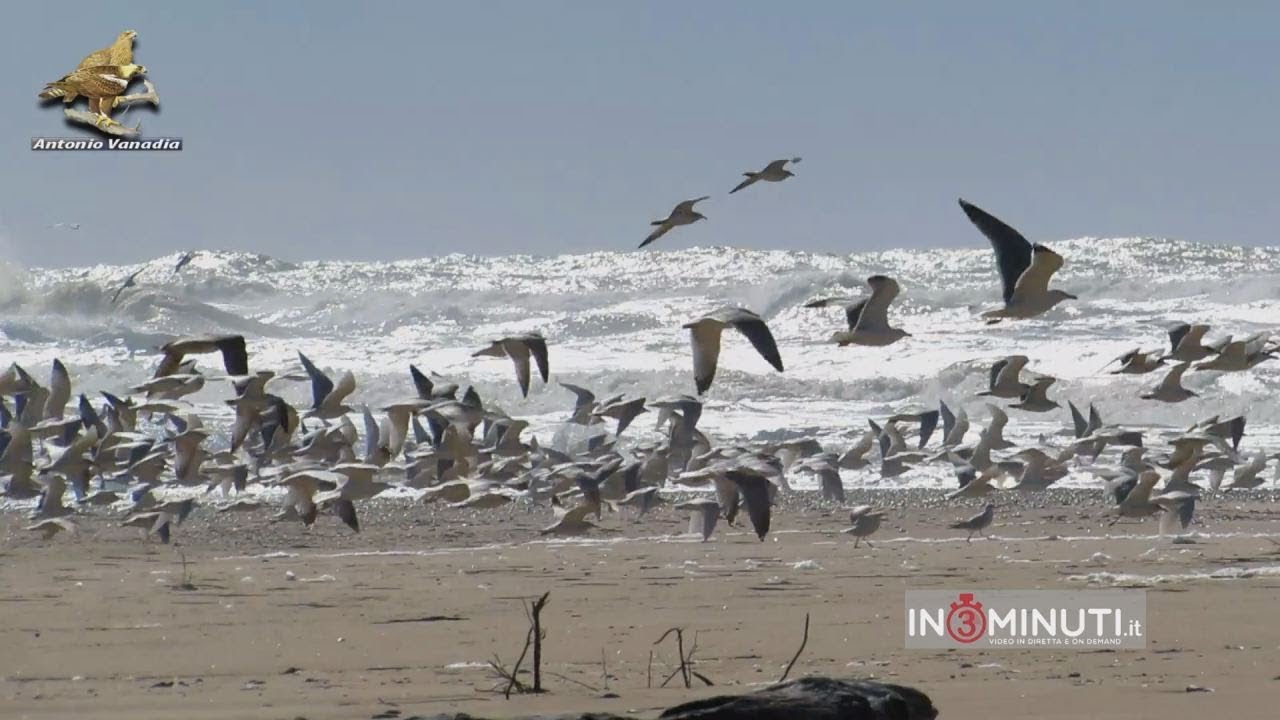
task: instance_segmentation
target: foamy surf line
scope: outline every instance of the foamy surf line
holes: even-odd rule
[[[1183,573],[1169,573],[1146,575],[1127,573],[1115,573],[1104,571],[1066,576],[1065,580],[1069,582],[1081,582],[1091,585],[1141,587],[1211,581],[1242,580],[1280,577],[1280,565],[1250,566],[1233,566]]]
[[[527,541],[441,548],[327,552],[302,552],[274,551],[257,554],[214,557],[213,561],[236,561],[310,558],[327,559],[374,557],[429,557],[484,552],[507,551],[527,547],[545,547],[553,550],[562,547],[610,546],[628,542],[689,545],[712,548],[721,543],[702,541],[698,535],[678,534],[634,537],[622,536],[603,538],[532,538]],[[971,544],[990,542],[1013,543],[1042,542],[1067,542],[1164,541],[1177,548],[1173,537],[1154,534],[1107,534],[1101,535],[1010,537],[992,535],[987,538],[971,540]],[[1206,532],[1177,536],[1188,540],[1259,539],[1280,540],[1280,533],[1228,532]],[[833,540],[844,537],[840,531],[792,530],[772,530],[770,537],[793,535],[815,535],[822,538],[809,544],[815,546],[837,546],[848,544]],[[875,545],[915,544],[963,544],[967,541],[962,537],[900,537],[875,540]],[[750,533],[740,531],[722,534],[725,538],[746,537]]]

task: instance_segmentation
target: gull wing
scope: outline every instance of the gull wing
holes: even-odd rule
[[[722,327],[714,323],[694,323],[689,326],[691,333],[691,345],[693,357],[695,380],[699,396],[704,393],[710,386],[715,376],[721,344]]]
[[[1168,328],[1168,335],[1171,347],[1171,352],[1176,352],[1181,342],[1191,330],[1191,325],[1187,323],[1179,323]]]
[[[783,371],[783,364],[774,337],[763,319],[751,311],[743,309],[737,309],[723,316],[724,321],[730,324],[748,339],[763,358],[779,372]]]
[[[763,541],[769,531],[771,517],[771,508],[769,494],[770,481],[762,475],[753,471],[745,470],[730,470],[726,474],[727,479],[736,485],[746,507],[748,516],[759,539]]]
[[[313,409],[319,409],[327,396],[333,391],[334,385],[333,381],[317,367],[303,354],[299,351],[298,356],[310,380],[312,387]]]
[[[515,370],[517,380],[523,396],[527,397],[530,384],[531,371],[530,362],[530,352],[528,347],[525,343],[515,340],[507,340],[502,343],[507,354],[512,360]]]
[[[1014,297],[1027,294],[1040,295],[1048,292],[1048,285],[1053,274],[1062,267],[1064,261],[1062,257],[1047,247],[1037,244],[1034,248],[1030,265],[1023,272],[1016,281],[1014,289]]]
[[[1012,298],[1017,280],[1032,263],[1032,245],[1027,239],[1011,227],[978,207],[962,199],[958,202],[968,218],[990,242],[995,253],[1003,284],[1003,297],[1006,304]]]
[[[532,354],[538,368],[540,376],[544,383],[548,381],[549,375],[549,360],[548,351],[545,339],[539,334],[535,333],[531,333],[522,337],[521,339]]]
[[[697,203],[707,199],[711,196],[702,196],[697,198],[683,201],[676,205],[672,212],[672,216],[688,214],[694,212],[694,207]]]
[[[876,330],[883,330],[888,328],[887,310],[890,304],[898,295],[900,291],[898,283],[892,278],[881,275],[869,277],[866,283],[873,289],[870,297],[862,302],[855,324],[860,328]]]

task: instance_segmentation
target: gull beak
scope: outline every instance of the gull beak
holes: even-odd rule
[[[1065,297],[1072,300],[1078,300],[1078,296],[1071,294],[1065,294]]]

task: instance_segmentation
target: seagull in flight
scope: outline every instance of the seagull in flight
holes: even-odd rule
[[[179,258],[173,270],[175,274],[182,270],[186,266],[194,259],[197,253],[194,251],[187,251]]]
[[[79,230],[81,226],[79,222],[73,223],[58,222],[48,226],[48,229],[65,229],[73,231]]]
[[[788,163],[796,164],[802,161],[800,157],[785,159],[780,159],[772,161],[763,169],[757,172],[747,172],[742,174],[747,178],[733,188],[729,194],[735,193],[759,181],[779,182],[795,175],[785,168]]]
[[[848,330],[834,332],[830,339],[842,347],[851,344],[871,346],[886,346],[911,335],[901,329],[889,326],[887,314],[888,307],[901,291],[896,280],[888,276],[876,275],[866,279],[872,292],[871,296],[856,302],[842,298],[820,299],[806,303],[805,307],[823,307],[844,302]]]
[[[116,303],[123,291],[129,288],[137,286],[136,278],[147,268],[143,267],[129,275],[121,286],[116,291],[113,295],[110,304],[113,305]]]
[[[989,240],[995,253],[1003,284],[1003,307],[983,312],[982,316],[992,324],[1006,318],[1031,318],[1048,311],[1064,300],[1078,298],[1061,290],[1047,288],[1051,277],[1063,264],[1063,258],[1046,246],[1038,244],[1033,245],[1014,229],[983,210],[962,199],[958,202],[968,218]]]
[[[676,227],[691,224],[699,220],[706,219],[704,215],[695,211],[694,206],[698,203],[709,198],[711,196],[703,196],[693,199],[684,201],[676,205],[667,218],[651,222],[657,228],[638,246],[642,248],[655,241]]]
[[[783,372],[783,364],[774,338],[764,320],[757,314],[744,308],[727,308],[708,314],[682,327],[691,331],[691,340],[696,384],[699,395],[704,394],[714,380],[721,343],[721,336],[725,327],[733,327],[746,337],[765,360],[779,372]]]

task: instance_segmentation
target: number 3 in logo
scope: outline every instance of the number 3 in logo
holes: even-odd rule
[[[951,603],[949,612],[946,617],[946,626],[948,634],[957,642],[965,644],[973,643],[985,633],[987,622],[982,603],[974,601],[973,593],[959,593],[957,602]]]

